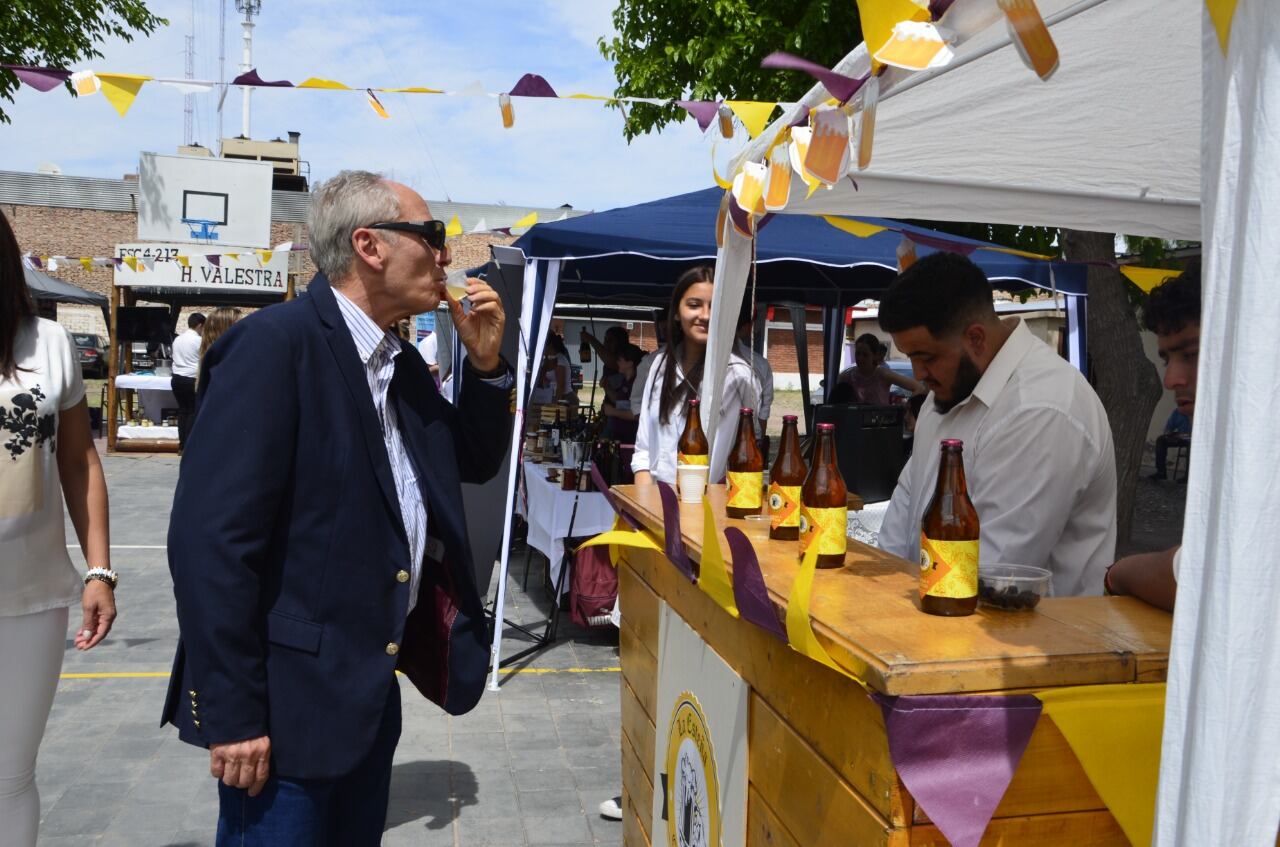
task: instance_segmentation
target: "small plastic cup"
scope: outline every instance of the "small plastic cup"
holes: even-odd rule
[[[767,514],[746,515],[743,519],[746,525],[744,533],[747,537],[753,541],[768,541],[771,527],[772,516]]]
[[[708,465],[686,464],[678,464],[677,469],[677,477],[680,499],[682,503],[700,504],[708,481],[709,469]]]
[[[1043,597],[1051,593],[1051,571],[1039,567],[1011,564],[984,564],[979,567],[979,599],[982,605],[1006,611],[1028,611],[1034,609]]]

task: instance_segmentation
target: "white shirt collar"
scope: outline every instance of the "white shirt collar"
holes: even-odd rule
[[[345,323],[351,335],[362,364],[366,365],[381,346],[388,345],[392,360],[400,351],[399,338],[391,332],[378,326],[369,315],[338,289],[332,288]]]

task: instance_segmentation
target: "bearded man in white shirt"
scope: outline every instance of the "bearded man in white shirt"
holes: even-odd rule
[[[1015,318],[1002,320],[995,314],[989,282],[981,270],[966,258],[941,251],[917,261],[892,284],[879,305],[880,325],[912,361],[915,377],[931,391],[917,423],[915,451],[901,474],[879,536],[880,548],[911,561],[918,559],[921,520],[935,489],[941,439],[963,439],[968,492],[979,514],[981,561],[1032,565],[1050,569],[1055,596],[1101,594],[1101,577],[1114,559],[1116,536],[1116,467],[1110,426],[1102,404],[1083,376]]]

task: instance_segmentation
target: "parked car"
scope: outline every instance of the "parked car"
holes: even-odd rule
[[[144,342],[135,342],[131,344],[131,367],[134,372],[153,370],[156,366],[156,358],[152,354],[148,352],[148,345]]]
[[[107,377],[107,348],[100,335],[84,333],[72,333],[72,338],[77,350],[77,353],[84,377],[102,379]]]

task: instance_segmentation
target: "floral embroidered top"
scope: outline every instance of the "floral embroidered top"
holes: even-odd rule
[[[59,413],[77,405],[86,396],[79,363],[70,335],[57,323],[37,318],[19,330],[14,351],[19,370],[13,379],[0,379],[0,616],[20,615],[78,604],[83,585],[66,548],[63,499],[55,452]]]

